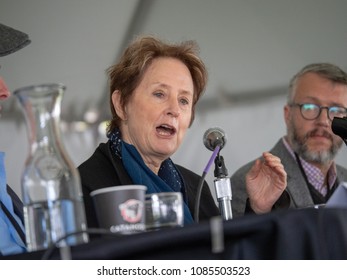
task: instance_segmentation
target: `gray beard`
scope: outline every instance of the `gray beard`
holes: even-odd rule
[[[307,146],[306,142],[309,137],[309,134],[306,134],[304,138],[299,138],[298,134],[297,134],[295,129],[292,129],[292,133],[288,133],[289,140],[292,145],[293,150],[302,158],[307,161],[325,165],[332,161],[336,156],[342,144],[342,140],[339,142],[333,141],[333,143],[329,150],[321,151],[310,151]],[[314,133],[314,131],[313,131],[309,133]]]

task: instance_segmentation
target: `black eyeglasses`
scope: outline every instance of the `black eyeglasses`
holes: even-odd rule
[[[338,117],[340,118],[347,117],[347,108],[336,106],[326,107],[328,106],[320,106],[316,104],[308,103],[301,104],[295,103],[291,104],[288,105],[292,107],[296,106],[300,108],[300,111],[303,118],[307,120],[312,120],[316,119],[320,116],[322,109],[327,109],[327,115],[330,120],[333,121],[334,117]]]

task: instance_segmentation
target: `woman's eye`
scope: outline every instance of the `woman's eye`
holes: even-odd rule
[[[161,92],[154,92],[153,95],[159,97],[161,97],[165,95]]]
[[[190,104],[189,103],[189,100],[185,99],[182,99],[180,100],[181,104],[186,105]]]

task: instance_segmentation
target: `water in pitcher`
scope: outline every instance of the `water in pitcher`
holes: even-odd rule
[[[83,204],[81,201],[65,200],[58,200],[53,201],[31,204],[24,207],[24,214],[25,224],[27,225],[26,230],[28,251],[33,251],[45,249],[57,242],[60,238],[67,237],[56,244],[59,247],[68,245],[70,246],[86,242],[88,241],[88,237],[86,233],[81,234],[80,231],[87,230],[83,220],[81,221],[75,220],[79,217],[84,217],[83,213],[79,216],[79,212],[84,211]],[[73,217],[71,213],[77,213]],[[73,235],[65,237],[69,234]],[[77,234],[72,234],[73,233],[79,233]]]

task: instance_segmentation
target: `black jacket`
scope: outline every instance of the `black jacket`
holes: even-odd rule
[[[78,167],[80,173],[85,207],[87,219],[88,227],[93,228],[98,227],[96,216],[92,200],[90,196],[90,192],[102,188],[119,185],[125,185],[134,184],[124,168],[122,161],[117,157],[113,153],[110,146],[110,142],[106,143],[101,143],[92,156]],[[195,201],[197,188],[200,180],[200,176],[181,166],[176,165],[183,178],[188,199],[188,206],[193,216],[194,213]],[[199,220],[205,220],[215,216],[220,215],[219,211],[211,194],[208,184],[205,181],[201,194]]]

